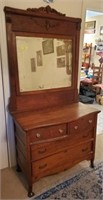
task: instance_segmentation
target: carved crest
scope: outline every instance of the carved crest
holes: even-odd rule
[[[40,14],[50,14],[62,16],[65,16],[65,14],[63,14],[52,8],[48,5],[49,6],[37,8],[28,8],[27,11],[29,11],[34,12]]]
[[[54,28],[58,26],[59,26],[59,22],[54,22],[47,20],[42,21],[42,23],[40,22],[37,21],[39,20],[34,20],[33,18],[33,23],[34,21],[36,25],[43,27],[45,27],[46,30],[49,30],[50,28]]]

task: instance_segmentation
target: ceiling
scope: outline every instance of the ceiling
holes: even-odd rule
[[[103,15],[103,12],[100,12],[88,10],[86,12],[86,18],[95,17],[93,16]]]

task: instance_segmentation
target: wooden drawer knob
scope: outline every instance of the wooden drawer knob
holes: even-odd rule
[[[78,128],[78,126],[75,126],[74,129],[77,130]]]
[[[63,133],[63,129],[59,129],[59,133]]]
[[[41,134],[40,136],[40,133],[36,133],[36,137],[39,138],[40,138]]]
[[[41,149],[37,152],[40,154],[47,152],[46,151],[45,147],[44,149]]]
[[[91,120],[89,120],[90,125],[93,121]]]
[[[86,152],[88,149],[89,148],[85,148],[81,150],[83,151],[81,152]]]

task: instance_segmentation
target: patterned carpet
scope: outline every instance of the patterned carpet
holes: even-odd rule
[[[94,199],[99,200],[103,200],[103,162],[96,164],[94,169],[93,169],[89,167],[82,170],[72,178],[68,179],[52,188],[45,192],[34,198],[36,200],[46,199],[51,200],[55,199],[62,200],[66,200],[83,199],[88,199],[92,200]]]

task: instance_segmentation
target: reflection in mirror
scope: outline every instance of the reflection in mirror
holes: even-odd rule
[[[32,91],[56,88],[70,87],[72,84],[72,79],[71,81],[72,73],[72,40],[70,39],[64,39],[48,38],[28,37],[16,36],[17,56],[18,64],[19,84],[20,88],[20,92]]]

